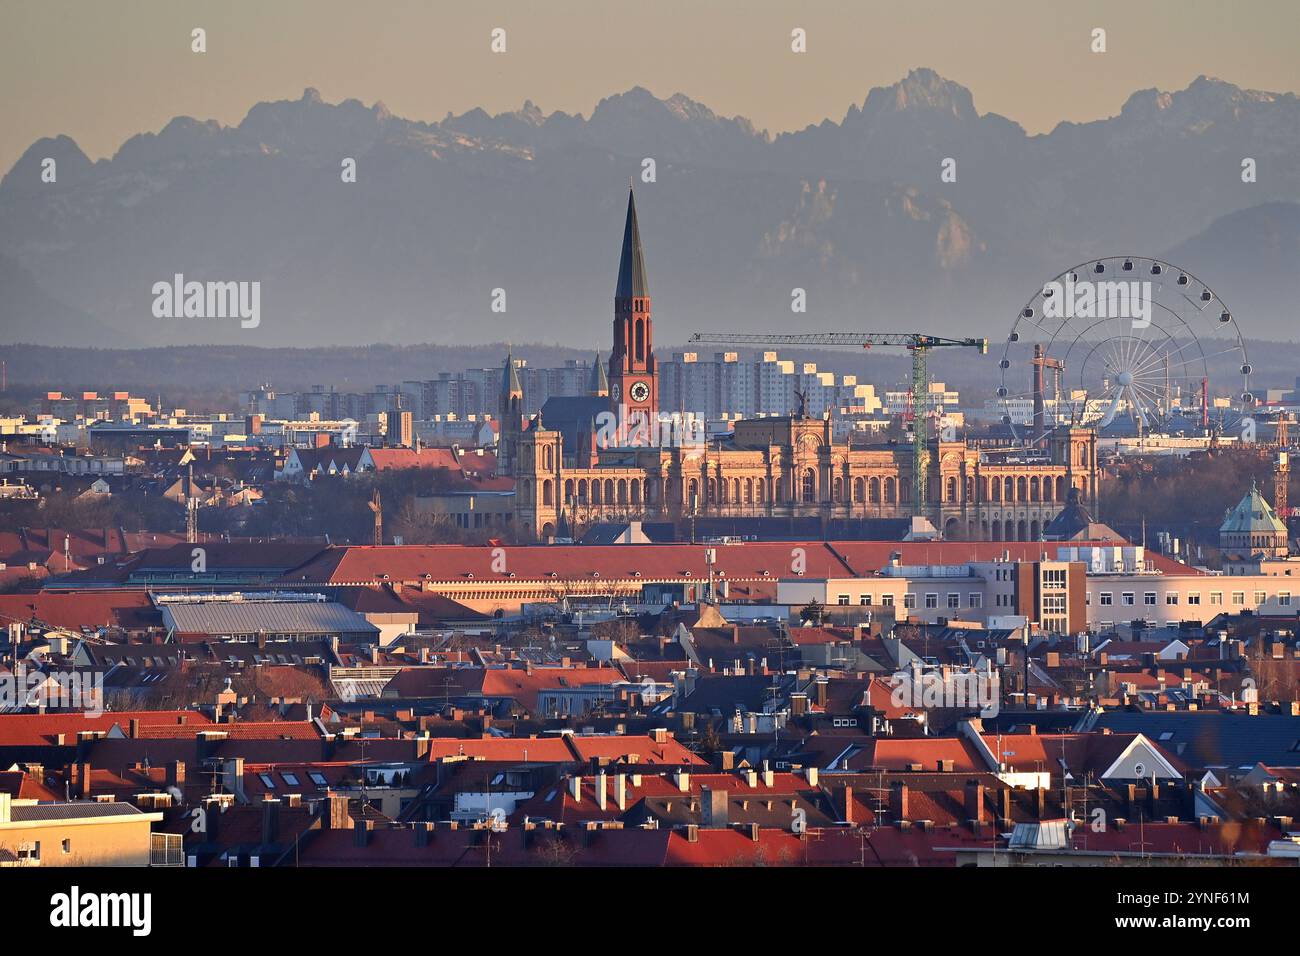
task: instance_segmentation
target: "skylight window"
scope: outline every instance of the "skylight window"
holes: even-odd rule
[[[317,787],[324,788],[328,786],[328,783],[325,777],[319,772],[312,771],[308,773],[309,778]]]
[[[263,785],[268,789],[275,789],[276,785],[270,774],[263,773],[259,774],[259,778]]]
[[[299,785],[299,780],[296,774],[282,771],[281,776],[285,783],[289,786],[295,787]]]

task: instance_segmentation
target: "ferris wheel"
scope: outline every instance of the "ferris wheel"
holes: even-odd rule
[[[1251,371],[1243,338],[1231,310],[1210,287],[1186,270],[1157,259],[1133,256],[1095,259],[1061,273],[1035,293],[1019,313],[1008,336],[1000,367],[999,397],[1003,422],[1019,440],[1036,445],[1056,425],[1130,428],[1139,434],[1177,429],[1210,429],[1215,423],[1238,418],[1256,404],[1248,384]],[[1229,385],[1227,398],[1215,397]]]

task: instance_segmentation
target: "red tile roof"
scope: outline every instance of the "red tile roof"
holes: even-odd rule
[[[387,574],[389,580],[413,584],[424,581],[464,583],[470,581],[548,581],[556,579],[620,579],[638,577],[649,580],[707,579],[703,547],[682,544],[602,545],[506,546],[503,563],[493,547],[456,545],[408,546],[338,546],[327,549],[311,561],[285,575],[285,583],[371,583]],[[748,543],[718,548],[715,573],[730,578],[777,578],[788,574],[794,547],[805,548],[808,576],[843,576],[852,572],[823,544]]]
[[[538,696],[541,691],[615,683],[626,681],[622,671],[612,667],[533,667],[531,671],[521,668],[464,668],[406,667],[394,677],[385,688],[386,694],[404,697],[477,696],[514,700],[527,711],[534,712],[538,706]]]
[[[320,739],[321,733],[315,722],[303,721],[267,721],[261,722],[239,721],[231,723],[210,724],[199,728],[169,724],[140,726],[138,736],[143,739],[192,738],[200,731],[224,733],[228,739],[254,740],[311,740]]]
[[[56,801],[60,799],[60,795],[48,788],[43,781],[39,780],[31,774],[24,771],[0,771],[0,793],[5,793],[15,799],[32,799],[40,801]]]
[[[429,741],[429,760],[446,757],[463,756],[473,759],[500,761],[550,763],[572,763],[575,757],[561,736],[538,738],[505,738],[495,737],[474,739],[434,738]]]
[[[419,627],[433,627],[446,620],[486,620],[488,615],[470,608],[438,593],[404,586],[368,586],[343,588],[339,589],[338,599],[341,604],[361,614],[417,614]]]
[[[704,761],[670,736],[662,744],[645,735],[617,736],[589,736],[566,734],[557,736],[520,738],[491,737],[472,739],[434,738],[429,741],[429,760],[445,757],[463,756],[473,759],[537,763],[586,764],[593,758],[603,758],[612,761],[629,761],[632,755],[637,756],[637,765],[693,766],[706,765]]]
[[[852,642],[855,638],[854,632],[850,629],[829,627],[791,627],[789,631],[789,635],[794,644],[802,646],[813,645],[821,645],[848,642]]]
[[[284,583],[370,584],[379,579],[416,585],[425,581],[463,584],[474,581],[618,580],[632,578],[672,581],[707,578],[703,547],[687,544],[643,544],[639,545],[538,545],[505,547],[504,563],[493,547],[456,545],[333,546],[284,576]],[[1013,560],[1036,560],[1044,550],[1053,555],[1057,544],[1004,542],[750,542],[716,548],[715,574],[733,581],[762,582],[790,576],[794,550],[802,549],[806,578],[865,576],[875,574],[888,563],[892,552],[902,552],[902,564],[948,564],[994,560],[1008,551]],[[1148,555],[1159,571],[1184,575],[1197,574],[1195,570],[1158,554]]]
[[[461,471],[453,449],[430,447],[417,450],[406,448],[369,448],[370,456],[377,471],[404,468],[440,468]]]
[[[131,630],[161,625],[161,615],[156,612],[147,593],[136,590],[87,590],[74,592],[43,591],[35,594],[14,594],[0,595],[0,618],[28,622],[34,615],[37,620],[51,626],[76,630],[81,628],[116,627]]]
[[[187,735],[191,737],[200,730],[213,728],[213,723],[203,714],[196,711],[123,711],[105,713],[98,716],[76,713],[0,715],[0,746],[32,746],[57,745],[59,735],[64,735],[66,745],[76,744],[76,733],[84,731],[107,732],[116,726],[125,734],[130,733],[131,720],[137,720],[142,730],[175,727],[178,736]]]
[[[582,822],[600,819],[618,819],[643,799],[684,797],[688,794],[698,798],[705,785],[716,791],[724,791],[757,800],[770,799],[817,791],[803,776],[789,773],[774,773],[772,787],[766,786],[762,773],[756,773],[755,786],[750,786],[743,774],[689,770],[685,779],[686,792],[680,789],[673,774],[652,773],[640,774],[640,783],[633,783],[634,774],[625,774],[625,808],[619,811],[614,798],[614,770],[606,774],[606,808],[601,810],[597,801],[594,776],[586,770],[579,775],[577,800],[571,794],[571,778],[565,778],[518,805],[510,818],[511,823],[523,823],[525,819],[546,819],[559,822]]]
[[[862,750],[850,760],[848,769],[857,770],[876,768],[892,771],[907,771],[912,765],[919,764],[925,770],[936,770],[940,761],[952,761],[952,772],[963,773],[983,772],[989,769],[972,744],[962,738],[863,738],[861,744]]]
[[[595,758],[602,758],[612,761],[630,761],[631,755],[636,755],[638,765],[655,764],[699,766],[708,764],[670,736],[661,744],[648,736],[594,736],[566,735],[565,740],[578,759],[585,762]]]
[[[1072,848],[1082,851],[1120,853],[1148,853],[1204,855],[1266,854],[1270,841],[1284,838],[1284,833],[1273,824],[1247,821],[1217,823],[1204,827],[1188,822],[1171,823],[1147,822],[1140,826],[1132,821],[1122,829],[1112,826],[1100,833],[1087,826],[1076,827],[1071,838]]]
[[[356,782],[358,764],[351,762],[320,762],[246,763],[244,769],[244,789],[249,800],[254,803],[261,801],[264,796],[281,797],[287,794],[299,794],[311,799],[321,796],[325,790],[342,788],[346,780]],[[268,788],[262,779],[263,775],[269,777],[274,786]],[[324,787],[317,783],[312,777],[324,778]],[[292,783],[284,774],[288,774],[297,783]]]

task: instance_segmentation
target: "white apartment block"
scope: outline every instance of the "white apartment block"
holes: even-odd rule
[[[1222,614],[1294,615],[1300,608],[1300,566],[1295,579],[1285,574],[1221,574],[1179,565],[1177,571],[1157,568],[1140,546],[1110,547],[1081,547],[1046,544],[1043,562],[984,561],[934,566],[890,566],[870,576],[835,578],[791,578],[778,581],[776,604],[802,606],[814,600],[826,606],[892,607],[900,620],[905,616],[927,624],[952,619],[981,622],[990,627],[993,620],[1024,613],[1046,630],[1061,630],[1065,608],[1073,598],[1077,580],[1083,582],[1083,606],[1088,630],[1099,632],[1140,620],[1154,626],[1191,622],[1202,626]],[[1027,584],[1021,565],[1036,564],[1039,575],[1030,581],[1031,594],[1021,593]]]
[[[929,402],[931,411],[943,412],[957,409],[960,403],[960,396],[958,390],[948,389],[943,382],[931,382],[929,388]],[[910,387],[898,390],[887,390],[885,394],[884,411],[892,417],[907,414],[911,408],[911,400]]]
[[[660,363],[660,407],[665,411],[686,411],[711,420],[790,415],[798,411],[802,394],[805,412],[812,417],[821,417],[828,412],[835,416],[842,412],[875,413],[883,408],[873,386],[859,383],[856,376],[840,376],[819,370],[815,363],[800,363],[780,359],[775,351],[762,352],[754,361],[742,361],[738,352],[717,352],[709,360],[694,352],[674,353],[672,359]]]

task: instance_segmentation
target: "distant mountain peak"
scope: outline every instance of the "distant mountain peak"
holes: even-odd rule
[[[79,164],[90,165],[89,160],[74,139],[66,134],[59,134],[53,137],[46,137],[36,140],[23,155],[19,161],[19,165],[34,157],[42,158],[51,157],[61,162],[67,158]]]
[[[19,191],[25,193],[35,193],[40,187],[41,165],[46,158],[54,159],[61,174],[80,174],[90,169],[93,165],[91,161],[72,138],[64,133],[53,137],[46,137],[36,140],[22,155],[10,170],[0,178],[0,186],[10,188],[19,183],[23,184]]]
[[[945,78],[931,68],[914,68],[902,79],[891,86],[872,88],[861,109],[862,114],[897,113],[913,110],[930,110],[948,113],[959,119],[976,119],[978,115],[975,110],[971,91],[960,84]]]
[[[600,116],[626,109],[643,109],[663,106],[662,102],[644,87],[636,85],[621,93],[616,93],[599,100],[593,110],[591,118],[593,120]]]
[[[1128,98],[1121,109],[1121,116],[1141,118],[1163,112],[1177,109],[1180,116],[1185,113],[1199,121],[1208,118],[1211,111],[1237,110],[1257,104],[1267,104],[1296,99],[1295,93],[1281,93],[1243,88],[1224,80],[1201,74],[1182,90],[1166,91],[1152,88],[1136,91]]]

